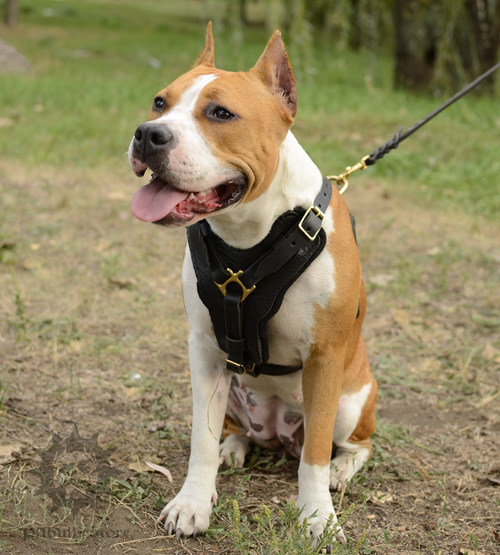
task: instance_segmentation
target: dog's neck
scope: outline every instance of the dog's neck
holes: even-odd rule
[[[276,173],[267,191],[255,200],[245,204],[241,204],[220,214],[216,214],[208,219],[211,227],[216,234],[232,247],[243,249],[248,249],[262,241],[269,232],[274,222],[281,214],[298,206],[308,208],[313,202],[321,187],[322,179],[320,171],[289,130],[284,142],[280,145],[279,161]]]

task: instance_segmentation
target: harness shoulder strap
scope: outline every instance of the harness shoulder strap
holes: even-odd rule
[[[247,341],[244,334],[244,300],[253,292],[260,281],[276,274],[301,252],[308,252],[301,262],[299,272],[294,271],[295,275],[284,284],[285,290],[281,287],[272,291],[271,305],[275,307],[277,299],[280,305],[285,292],[310,262],[318,255],[326,242],[326,237],[322,229],[325,218],[324,212],[328,206],[332,195],[331,182],[324,177],[321,189],[312,206],[307,210],[299,209],[290,212],[295,215],[293,224],[286,232],[279,235],[259,258],[252,262],[246,269],[235,272],[227,265],[217,246],[214,235],[206,221],[190,226],[187,231],[189,244],[193,261],[197,260],[210,274],[223,296],[221,300],[224,323],[224,350],[228,353],[227,369],[240,374],[247,373],[256,377],[260,373],[281,375],[297,371],[300,367],[288,367],[266,364],[265,359],[258,363],[250,361],[244,356],[247,351]],[[216,323],[211,312],[214,329]]]

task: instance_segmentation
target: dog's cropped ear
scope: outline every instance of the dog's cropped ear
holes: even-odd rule
[[[284,45],[281,39],[281,35],[279,31],[275,31],[268,43],[263,53],[254,67],[252,71],[256,71],[262,80],[267,86],[271,92],[282,99],[286,109],[293,119],[297,111],[297,99],[296,84]]]
[[[212,24],[211,20],[208,24],[206,32],[205,43],[203,50],[196,62],[194,66],[198,66],[202,64],[205,64],[212,67],[215,67],[214,62],[214,41],[212,31]]]

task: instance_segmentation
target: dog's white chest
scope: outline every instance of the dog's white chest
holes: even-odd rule
[[[326,248],[289,289],[277,314],[267,324],[270,357],[268,362],[275,364],[292,366],[305,362],[310,353],[310,347],[313,342],[314,318],[315,311],[318,307],[325,308],[334,290],[333,269],[334,271],[333,261]]]

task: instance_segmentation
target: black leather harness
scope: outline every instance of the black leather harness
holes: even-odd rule
[[[322,187],[312,206],[306,210],[299,207],[284,213],[274,223],[269,233],[260,243],[249,249],[237,249],[228,245],[212,231],[209,224],[204,220],[187,228],[187,236],[193,264],[196,273],[198,294],[209,311],[219,347],[227,354],[227,369],[239,374],[248,374],[255,377],[260,374],[285,375],[301,369],[303,365],[285,366],[268,363],[269,353],[267,322],[277,313],[288,289],[322,251],[326,243],[326,235],[323,226],[325,218],[324,214],[330,202],[332,193],[331,182],[324,177]]]

